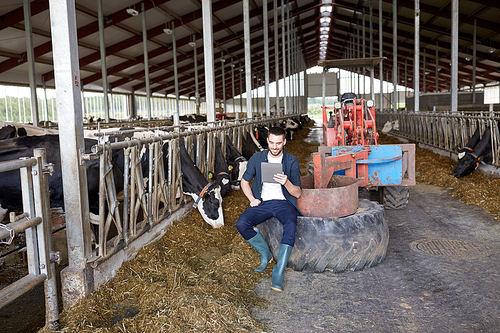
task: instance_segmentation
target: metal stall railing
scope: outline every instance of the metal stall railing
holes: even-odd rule
[[[181,126],[158,127],[153,129],[135,132],[134,137],[118,142],[111,142],[114,134],[122,136],[129,131],[106,132],[111,140],[106,140],[103,133],[97,134],[100,138],[99,143],[92,148],[93,153],[86,155],[87,159],[100,158],[100,172],[99,215],[98,220],[90,218],[97,230],[91,258],[87,258],[94,268],[134,240],[183,206],[185,199],[182,189],[182,177],[179,156],[180,139],[183,138],[186,149],[196,165],[208,180],[209,171],[214,171],[215,142],[217,137],[221,142],[223,152],[225,152],[226,133],[235,146],[241,151],[243,135],[252,130],[254,126],[261,124],[272,124],[290,116],[282,117],[264,117],[250,121],[245,119],[219,121],[211,124],[205,123]],[[123,199],[119,198],[116,188],[113,164],[113,151],[123,150],[124,162],[124,170]],[[147,162],[148,174],[143,177],[144,154],[148,154]]]
[[[0,243],[10,244],[17,233],[25,232],[28,267],[28,274],[0,291],[0,309],[44,281],[46,312],[46,326],[52,330],[59,330],[59,319],[57,299],[55,266],[54,262],[59,262],[60,254],[52,252],[52,241],[48,182],[48,174],[52,174],[54,165],[46,163],[45,149],[34,149],[34,157],[4,162],[0,162],[0,172],[19,170],[21,178],[22,197],[24,213],[16,216],[14,212],[10,214],[10,223],[6,225],[0,224]]]
[[[399,123],[399,130],[392,132],[399,136],[453,153],[458,149],[465,147],[468,141],[473,135],[478,127],[482,136],[487,127],[491,128],[492,165],[500,167],[500,136],[499,129],[500,115],[490,112],[472,112],[456,114],[438,113],[427,113],[421,112],[417,114],[413,113],[377,113],[377,127],[382,128],[387,121],[393,121],[397,120]]]

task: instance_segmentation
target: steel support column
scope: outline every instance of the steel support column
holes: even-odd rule
[[[278,25],[278,19],[277,0],[273,0],[273,10],[274,22],[273,26],[274,30],[274,53],[275,73],[276,95],[276,105],[275,103],[276,111],[276,115],[281,115],[279,96],[279,56],[278,52],[279,48]]]
[[[420,69],[419,56],[420,47],[419,43],[420,35],[420,0],[415,0],[415,8],[414,12],[415,20],[415,27],[414,32],[415,36],[414,41],[414,68],[413,72],[414,78],[413,76],[414,88],[414,112],[419,114],[420,105],[419,107],[420,83],[420,78],[419,74]]]
[[[423,93],[425,94],[427,90],[426,87],[426,54],[426,50],[424,47],[423,54],[423,72],[422,70],[423,78]]]
[[[64,0],[51,0],[49,3],[52,45],[58,117],[59,122],[65,126],[59,126],[59,134],[63,185],[65,189],[64,194],[66,226],[69,265],[61,272],[63,304],[66,309],[75,304],[77,300],[90,294],[93,290],[92,279],[88,277],[88,272],[86,268],[87,258],[91,252],[89,213],[87,191],[87,180],[85,164],[80,162],[81,153],[84,149],[82,105],[80,87],[80,75],[78,51],[78,42],[76,25],[75,2]]]
[[[106,49],[104,35],[104,22],[102,10],[102,0],[97,0],[98,8],[98,14],[99,36],[100,49],[101,65],[102,83],[103,89],[103,104],[105,115],[105,122],[109,124],[109,115],[108,94],[108,90],[107,92],[108,86],[107,74],[106,59]]]
[[[247,114],[247,119],[251,119],[253,117],[252,102],[252,83],[251,60],[250,35],[250,25],[249,4],[249,0],[243,0],[243,17],[244,33],[245,67],[246,96]]]
[[[38,103],[36,89],[37,88],[36,81],[36,77],[34,56],[33,41],[32,30],[31,9],[30,0],[23,0],[24,19],[25,27],[27,61],[28,63],[28,73],[29,77],[30,93],[31,119],[34,126],[39,126],[39,122]],[[7,110],[7,104],[4,109]]]
[[[235,66],[233,61],[233,57],[231,57],[231,78],[232,96],[232,112],[235,113],[236,113],[235,104],[235,90],[234,73],[234,68]]]
[[[378,33],[379,37],[379,57],[383,57],[383,35],[382,14],[382,1],[379,1],[379,29]],[[379,99],[380,107],[379,111],[383,111],[383,62],[379,62],[379,68],[380,90],[380,95]]]
[[[405,59],[405,90],[405,111],[409,110],[408,109],[407,100],[407,94],[408,82],[407,67],[407,59]]]
[[[374,57],[373,56],[373,0],[369,0],[369,22],[370,48],[370,58]],[[375,69],[373,65],[370,70],[370,99],[374,101],[374,71]],[[382,105],[380,105],[380,111],[382,107]]]
[[[225,79],[225,60],[222,52],[221,54],[221,63],[222,79],[223,97],[223,113],[226,113],[226,109],[227,107],[226,102],[226,98]]]
[[[438,41],[436,41],[435,64],[436,65],[435,72],[435,92],[439,92],[438,74],[439,72],[439,58],[438,45]]]
[[[476,60],[477,34],[476,19],[474,19],[473,39],[473,65],[472,84],[472,93],[473,91],[472,98],[472,104],[476,104],[476,88],[475,90],[476,82]]]
[[[173,119],[174,125],[179,125],[180,103],[179,89],[178,78],[178,73],[177,54],[176,43],[175,28],[175,24],[173,20],[171,24],[172,36],[172,51],[173,57],[174,75],[174,79],[175,101],[175,110],[173,114]]]
[[[239,68],[238,73],[239,71],[239,77],[240,99],[240,113],[239,111],[236,115],[236,119],[239,119],[239,114],[242,113],[243,113],[243,103],[242,99],[243,89],[243,80],[242,75],[243,69],[241,69],[241,62],[239,62]]]
[[[285,3],[284,5],[285,0],[282,0],[281,12],[282,22],[282,50],[283,70],[283,74],[284,96],[284,114],[288,114],[287,95],[286,72],[286,35],[285,31],[286,31],[285,9]]]
[[[269,74],[269,48],[268,15],[267,1],[263,1],[263,22],[264,44],[264,50],[265,72],[265,106],[266,116],[270,116],[270,107]]]
[[[293,92],[291,88],[291,78],[292,74],[291,67],[291,29],[290,8],[290,4],[288,0],[287,7],[287,54],[288,76],[288,90],[289,94],[288,103],[289,103],[288,108],[288,112],[292,114],[291,100],[292,95],[293,97]]]
[[[365,10],[363,7],[363,16],[362,31],[363,35],[362,48],[362,57],[365,58],[366,56],[366,39],[365,20]],[[364,100],[366,98],[365,93],[366,95],[366,88],[365,84],[366,78],[366,67],[363,67],[363,96]]]
[[[193,40],[191,46],[193,47],[194,55],[194,66],[195,86],[195,98],[196,110],[196,114],[200,114],[200,103],[199,84],[198,77],[197,54],[196,35],[193,35]]]
[[[147,43],[146,17],[145,7],[144,6],[144,2],[141,3],[142,21],[142,27],[143,47],[143,51],[145,71],[146,98],[146,103],[147,119],[151,121],[151,110],[150,99],[151,93],[150,89],[149,68],[148,52]]]
[[[205,85],[206,98],[207,118],[207,122],[215,122],[215,84],[214,65],[213,42],[212,8],[212,0],[202,0],[203,35],[204,57]]]
[[[397,95],[397,88],[398,80],[397,75],[398,71],[397,54],[398,54],[397,49],[398,51],[397,44],[397,0],[393,0],[393,88],[394,90],[393,95],[394,93],[393,102],[393,112],[396,113],[397,111],[398,96]]]
[[[452,0],[451,5],[451,28],[452,32],[451,36],[452,40],[451,47],[451,112],[456,113],[458,109],[458,36],[459,32],[458,28],[459,14],[459,0]]]

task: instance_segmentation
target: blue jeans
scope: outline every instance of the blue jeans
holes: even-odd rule
[[[258,206],[248,208],[239,218],[236,223],[236,227],[245,240],[253,238],[256,234],[252,227],[264,222],[270,218],[273,217],[277,218],[283,226],[283,234],[281,244],[286,244],[293,247],[295,240],[295,234],[297,227],[297,211],[295,207],[286,200],[267,200],[269,201],[264,201]]]

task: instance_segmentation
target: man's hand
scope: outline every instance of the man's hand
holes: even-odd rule
[[[286,176],[283,172],[282,174],[275,174],[273,178],[273,180],[284,186],[286,183],[288,179],[287,178],[287,174]]]
[[[258,199],[255,199],[255,198],[250,202],[250,206],[253,207],[259,206],[261,203],[262,202]]]

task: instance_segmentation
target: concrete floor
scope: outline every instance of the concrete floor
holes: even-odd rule
[[[418,185],[411,188],[409,206],[403,210],[385,210],[390,232],[390,239],[386,259],[376,267],[336,274],[329,272],[321,273],[297,272],[287,269],[285,276],[284,292],[278,293],[270,289],[270,279],[262,279],[255,291],[269,302],[268,308],[256,308],[251,311],[256,319],[266,323],[269,332],[500,332],[500,241],[500,223],[476,206],[467,206],[451,195],[447,189],[425,185]]]

